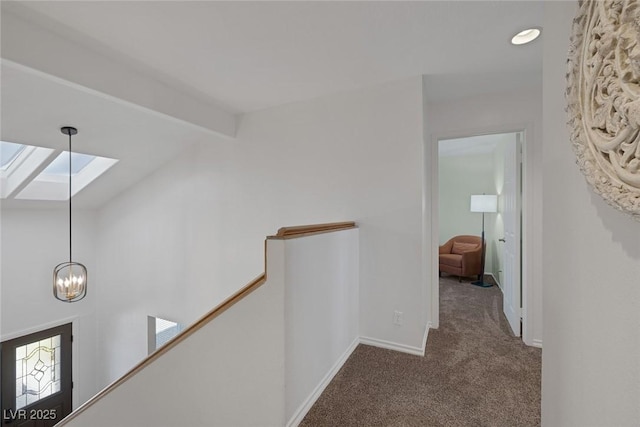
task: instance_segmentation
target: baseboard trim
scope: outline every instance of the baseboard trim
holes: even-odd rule
[[[328,385],[356,348],[361,341],[358,336],[349,346],[345,352],[340,357],[312,392],[298,408],[288,422],[287,421],[286,427],[297,427],[320,396]]]
[[[538,339],[533,339],[532,341],[532,345],[533,347],[542,348],[542,340]]]
[[[368,337],[362,337],[356,338],[316,387],[313,391],[298,408],[287,423],[285,427],[297,427],[334,377],[359,344],[369,345],[419,356],[424,356],[429,331],[432,327],[432,322],[429,321],[425,326],[422,342],[422,348],[416,347]]]
[[[422,356],[424,356],[426,352],[426,342],[427,344],[429,330],[432,329],[433,326],[431,321],[430,321],[426,324],[425,329],[425,331],[423,336],[422,347],[423,351],[422,352]]]
[[[492,273],[485,273],[486,275],[490,275],[493,279],[500,290],[504,293],[503,289],[500,283],[497,279],[495,275]]]
[[[401,352],[419,356],[424,356],[424,347],[420,348],[413,346],[409,346],[388,341],[367,337],[360,337],[360,343],[363,344]],[[428,331],[428,327],[425,332],[423,339],[426,344],[426,334]]]

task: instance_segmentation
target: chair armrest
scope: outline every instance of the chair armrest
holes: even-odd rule
[[[443,245],[439,246],[439,254],[450,254],[453,246],[453,239],[450,239],[450,240],[444,243]]]
[[[464,252],[462,255],[462,268],[463,272],[471,272],[475,273],[475,272],[479,273],[481,269],[481,248],[470,251]]]

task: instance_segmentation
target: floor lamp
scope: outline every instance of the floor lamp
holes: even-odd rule
[[[485,238],[484,217],[485,213],[493,213],[497,212],[497,195],[471,195],[470,212],[481,212],[482,214],[481,256],[481,273],[479,276],[478,281],[472,282],[473,285],[484,287],[491,287],[492,283],[485,283],[484,280],[485,258],[486,254],[485,243]]]

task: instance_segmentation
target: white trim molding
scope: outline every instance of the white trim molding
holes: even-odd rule
[[[539,217],[538,212],[539,203],[536,203],[536,188],[537,182],[534,174],[535,158],[534,147],[535,143],[534,122],[524,122],[520,123],[505,123],[486,127],[462,129],[451,132],[440,132],[432,133],[430,139],[425,138],[425,143],[430,145],[424,149],[431,153],[431,158],[425,162],[425,168],[431,167],[431,184],[430,192],[432,196],[430,218],[431,244],[433,248],[439,247],[439,200],[438,196],[439,186],[439,159],[438,144],[440,140],[454,139],[482,135],[524,132],[525,136],[522,147],[522,222],[521,237],[523,242],[522,251],[522,339],[525,344],[532,345],[533,333],[540,333],[534,330],[534,324],[542,315],[541,307],[535,305],[536,294],[541,292],[542,285],[535,272],[538,258],[541,253],[540,245],[536,241],[535,220]],[[430,317],[435,329],[439,324],[439,294],[438,257],[435,251],[431,257],[430,287],[431,311]],[[425,211],[425,216],[430,213]]]
[[[484,273],[491,276],[495,282],[498,288],[504,293],[502,286],[501,287],[500,283],[496,277],[493,273],[489,272],[490,273]]]
[[[425,329],[425,331],[423,335],[422,348],[423,349],[422,354],[424,356],[426,352],[426,346],[428,338],[429,330],[433,328],[431,320],[426,324]]]
[[[347,349],[340,357],[329,371],[307,398],[303,402],[294,413],[287,423],[285,427],[297,427],[320,396],[357,347],[360,342],[360,338],[356,338]]]
[[[297,409],[287,423],[285,427],[297,427],[335,376],[345,363],[359,344],[369,345],[419,356],[424,356],[429,331],[432,327],[432,323],[428,322],[425,326],[422,342],[422,348],[416,347],[368,337],[362,337],[356,338],[310,394]]]
[[[51,328],[71,323],[75,326],[75,322],[79,319],[79,315],[76,315],[65,318],[56,320],[24,329],[23,330],[7,333],[0,336],[0,342],[2,342],[13,339],[17,338]],[[73,333],[77,332],[74,329]]]
[[[360,337],[360,343],[366,345],[387,349],[419,356],[424,356],[424,348],[420,348],[392,342],[368,337]],[[426,333],[423,340],[426,344]]]
[[[539,348],[543,348],[542,344],[542,340],[540,339],[533,339],[531,345],[531,346]]]
[[[71,323],[72,331],[72,336],[77,336],[79,329],[79,322],[80,316],[76,315],[65,318],[56,320],[31,327],[18,331],[0,335],[0,342],[6,341],[59,326]],[[72,345],[71,349],[72,357],[72,364],[71,368],[72,372],[72,378],[77,377],[79,370],[79,361],[81,357],[78,346],[79,346],[77,339],[72,339]],[[74,410],[80,405],[79,396],[79,387],[72,387],[72,409]]]

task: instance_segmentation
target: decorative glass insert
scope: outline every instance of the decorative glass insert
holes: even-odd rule
[[[60,334],[49,338],[30,343],[16,348],[16,410],[34,403],[61,390],[61,378],[60,365],[61,361]]]

